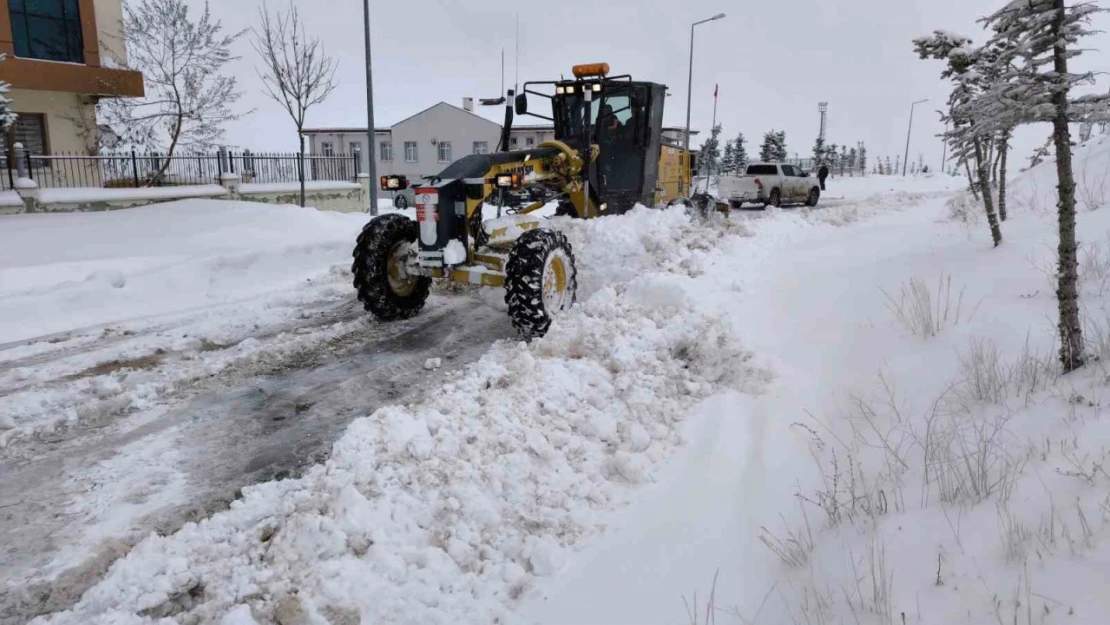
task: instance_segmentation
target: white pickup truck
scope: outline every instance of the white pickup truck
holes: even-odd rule
[[[718,194],[720,201],[726,201],[732,208],[739,208],[746,203],[761,204],[765,207],[771,205],[778,207],[788,202],[803,203],[808,206],[816,206],[820,197],[820,186],[816,179],[810,177],[807,172],[796,166],[778,163],[755,163],[747,165],[742,174],[733,176],[722,176],[719,181]]]

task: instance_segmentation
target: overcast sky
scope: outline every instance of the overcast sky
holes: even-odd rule
[[[725,11],[727,18],[698,26],[694,57],[692,127],[705,132],[712,119],[714,83],[721,87],[717,115],[727,137],[743,131],[752,153],[766,130],[785,129],[789,153],[808,156],[819,128],[818,101],[829,101],[828,142],[842,143],[866,142],[871,157],[903,153],[911,101],[926,97],[931,101],[917,107],[911,151],[913,161],[920,152],[934,168],[941,156],[940,126],[935,110],[943,106],[949,87],[939,79],[940,62],[918,60],[909,40],[938,28],[959,32],[980,42],[985,38],[975,19],[1003,5],[1002,0],[783,0],[756,2],[717,0],[650,2],[574,0],[517,4],[484,0],[371,0],[376,124],[385,127],[442,100],[458,106],[464,96],[497,97],[501,87],[500,50],[505,49],[507,84],[515,75],[515,11],[520,10],[520,81],[556,79],[577,63],[605,61],[613,71],[668,85],[665,123],[684,125],[690,22]],[[365,125],[366,114],[361,0],[297,0],[310,35],[323,37],[327,51],[339,60],[336,91],[309,115],[309,126]],[[261,93],[255,71],[257,59],[244,38],[234,68],[246,93],[241,104],[256,111],[228,128],[228,143],[257,150],[292,149],[296,144],[295,129],[285,112]],[[249,28],[256,20],[257,0],[221,0],[210,7],[229,29]],[[1080,65],[1095,70],[1110,69],[1110,38],[1100,34],[1089,43],[1098,50],[1080,57]],[[1047,135],[1044,128],[1023,131],[1014,157],[1023,159]],[[498,121],[503,111],[488,107],[478,112]],[[270,1],[271,8],[285,8],[287,0]]]

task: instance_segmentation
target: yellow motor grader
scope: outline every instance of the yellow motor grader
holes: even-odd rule
[[[363,228],[353,253],[354,285],[366,309],[383,321],[410,318],[424,307],[432,279],[447,279],[465,283],[504,288],[511,322],[525,338],[544,335],[555,316],[575,303],[576,282],[575,256],[563,232],[545,226],[546,219],[534,213],[552,201],[558,203],[556,214],[587,219],[626,212],[637,203],[654,206],[685,200],[692,183],[693,156],[662,134],[666,86],[657,83],[633,81],[629,75],[610,77],[607,63],[574,66],[573,79],[526,83],[518,95],[509,90],[498,153],[468,155],[414,186],[416,221],[397,213],[377,216]],[[507,151],[514,113],[546,119],[553,123],[555,139],[530,149]],[[550,100],[550,116],[529,112],[529,96]],[[402,176],[382,176],[383,190],[407,189],[408,181]]]

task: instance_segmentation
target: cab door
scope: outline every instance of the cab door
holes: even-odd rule
[[[800,190],[801,180],[798,175],[798,170],[792,165],[784,165],[780,165],[782,172],[782,192],[784,200],[798,200],[803,192]]]

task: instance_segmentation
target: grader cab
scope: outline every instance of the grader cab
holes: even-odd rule
[[[405,319],[422,310],[433,278],[504,288],[512,324],[527,338],[544,335],[554,317],[575,302],[576,270],[573,251],[565,236],[536,212],[552,203],[557,203],[556,215],[587,218],[623,213],[638,203],[654,206],[684,199],[691,185],[693,158],[662,135],[662,122],[666,87],[655,83],[633,81],[630,76],[609,77],[607,64],[575,66],[572,80],[526,83],[520,95],[509,91],[499,153],[467,156],[414,186],[416,221],[396,213],[378,216],[364,227],[353,252],[354,285],[366,309],[382,320]],[[514,113],[551,120],[556,139],[525,150],[507,151]],[[550,100],[550,116],[529,111],[530,98]],[[382,188],[401,189],[409,183],[401,177],[382,177]]]

